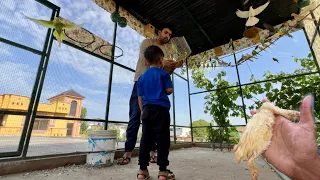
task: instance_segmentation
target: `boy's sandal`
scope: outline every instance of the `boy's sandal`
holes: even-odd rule
[[[168,169],[166,170],[168,171],[159,171],[158,178],[159,180],[160,176],[164,176],[166,179],[167,180],[175,180],[175,176],[173,172]]]
[[[128,164],[131,160],[131,158],[129,157],[124,157],[120,159],[119,158],[118,163],[119,165],[123,165]]]
[[[150,163],[157,163],[157,156],[150,156]]]
[[[148,170],[138,170],[137,175],[137,180],[145,180],[149,179],[150,176]],[[144,179],[139,179],[138,177],[139,175],[143,175],[144,177]]]

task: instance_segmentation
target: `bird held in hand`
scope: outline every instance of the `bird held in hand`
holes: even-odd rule
[[[264,151],[268,149],[268,147],[271,143],[271,139],[273,135],[273,126],[275,123],[275,114],[283,116],[289,120],[292,121],[298,120],[300,116],[300,112],[291,110],[282,109],[276,106],[269,102],[265,102],[257,111],[257,113],[251,117],[247,124],[238,144],[235,145],[232,151],[235,152],[237,162],[240,162],[242,160],[248,160],[248,165],[252,170],[252,180],[257,180],[259,169],[254,166],[254,160],[260,156]]]
[[[246,26],[253,26],[259,22],[259,19],[255,17],[255,16],[259,14],[264,10],[266,9],[270,2],[269,0],[268,2],[263,5],[258,7],[255,9],[252,8],[252,6],[250,6],[249,11],[240,11],[239,8],[236,12],[236,15],[241,18],[248,18],[247,23],[246,21]]]

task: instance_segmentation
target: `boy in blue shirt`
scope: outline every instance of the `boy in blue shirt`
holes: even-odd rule
[[[150,66],[138,80],[138,99],[139,105],[142,115],[141,114],[142,126],[142,134],[139,151],[139,161],[140,169],[137,175],[137,179],[148,179],[150,176],[147,167],[149,165],[150,157],[149,153],[154,141],[157,143],[157,152],[158,150],[157,162],[160,171],[158,177],[161,180],[174,179],[174,174],[166,168],[169,164],[168,158],[170,143],[170,102],[168,97],[173,91],[173,85],[169,73],[163,69],[163,61],[164,53],[158,46],[152,45],[145,49],[144,55],[147,62]]]

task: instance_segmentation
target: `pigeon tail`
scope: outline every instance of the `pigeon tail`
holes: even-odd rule
[[[259,22],[259,19],[255,17],[249,17],[249,18],[246,23],[246,26],[253,26]]]

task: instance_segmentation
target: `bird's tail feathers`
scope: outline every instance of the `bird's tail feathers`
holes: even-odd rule
[[[259,22],[259,19],[255,17],[249,17],[249,18],[246,23],[246,26],[253,26]]]

